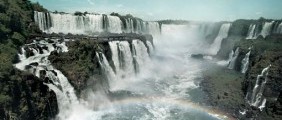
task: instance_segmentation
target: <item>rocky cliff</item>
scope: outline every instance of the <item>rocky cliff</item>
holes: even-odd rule
[[[244,76],[242,79],[241,87],[240,84],[237,89],[241,88],[244,95],[239,98],[240,99],[245,101],[245,103],[233,104],[235,106],[236,104],[238,110],[234,111],[235,116],[239,117],[241,119],[281,119],[281,99],[282,71],[281,61],[282,49],[282,35],[278,33],[275,29],[280,22],[279,20],[274,21],[261,18],[262,19],[256,20],[238,20],[232,23],[232,27],[230,28],[228,37],[222,41],[221,48],[217,55],[217,58],[222,59],[227,59],[229,54],[231,50],[235,51],[238,47],[239,53],[237,59],[236,57],[235,65],[233,69],[238,72],[243,72]],[[245,71],[241,69],[243,69],[244,59],[246,60],[246,55],[250,53]],[[225,107],[225,109],[230,109],[230,107]],[[268,71],[265,69],[270,66]],[[232,78],[226,78],[227,81]],[[227,89],[233,89],[234,86]],[[235,100],[239,97],[233,97]],[[263,31],[267,29],[268,32]],[[242,113],[238,113],[239,110]],[[213,91],[212,89],[209,90]]]

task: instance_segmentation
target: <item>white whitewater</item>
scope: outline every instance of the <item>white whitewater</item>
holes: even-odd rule
[[[260,34],[261,35],[265,38],[267,36],[271,34],[271,29],[274,22],[274,21],[270,22],[265,22],[263,26],[262,30]]]
[[[223,38],[224,39],[228,37],[228,33],[231,26],[231,24],[229,23],[224,24],[222,25],[218,34],[215,40],[214,41],[210,46],[209,54],[210,53],[212,55],[216,55],[220,49]]]
[[[135,33],[142,33],[143,32],[142,29],[142,24],[143,22],[139,20],[136,20],[136,29]]]
[[[256,32],[256,27],[257,29],[256,24],[251,24],[248,31],[248,35],[247,35],[246,39],[256,39],[258,36]]]
[[[277,34],[282,34],[282,23],[280,23],[277,27],[275,31],[273,32]]]
[[[147,29],[148,33],[150,33],[154,35],[159,35],[160,33],[160,26],[158,22],[148,22],[147,25]]]
[[[116,72],[121,72],[117,74],[119,75],[121,79],[122,78],[128,76],[126,77],[130,77],[135,74],[135,72],[133,62],[133,56],[131,52],[130,45],[129,47],[129,42],[125,41],[120,41],[118,45],[119,55],[119,60],[120,66],[119,66],[121,70]]]
[[[152,55],[154,51],[154,49],[153,45],[150,41],[146,41],[146,43],[148,47],[150,55]]]
[[[249,63],[249,59],[251,52],[250,50],[245,56],[243,60],[241,62],[242,66],[241,67],[241,73],[246,73],[246,72],[248,69]]]
[[[105,31],[103,29],[103,15],[99,15],[87,14],[85,18],[83,19],[85,19],[84,23],[85,27],[86,31],[85,29],[86,33],[88,31],[93,33],[97,32],[101,32]]]
[[[234,52],[232,49],[231,52],[230,51],[229,56],[227,60],[222,60],[217,62],[217,64],[221,66],[225,66],[226,67],[227,65],[227,68],[229,64],[232,60],[234,53]],[[212,59],[213,58],[209,59],[212,60]],[[207,57],[207,59],[208,59],[208,58]]]
[[[123,24],[119,17],[115,16],[107,15],[107,19],[104,19],[103,15],[92,14],[88,14],[79,16],[73,14],[57,13],[48,13],[34,11],[34,19],[35,21],[38,25],[40,29],[41,30],[46,33],[61,33],[68,34],[66,33],[79,34],[88,34],[105,32],[116,33],[131,33],[146,34],[148,33],[154,35],[159,35],[160,33],[160,25],[156,22],[146,22],[138,19],[137,18],[135,23],[134,24],[133,19],[129,18],[128,17],[125,21],[126,26],[123,26]]]
[[[114,64],[115,68],[115,73],[117,73],[117,71],[120,71],[120,67],[119,56],[119,51],[118,47],[119,43],[118,41],[113,41],[109,42],[109,43],[112,55],[112,60]]]
[[[202,34],[204,38],[210,35],[214,32],[215,28],[215,24],[213,23],[204,23],[200,25],[200,27],[199,32],[202,33]]]
[[[45,14],[46,13],[40,12],[35,11],[34,14],[34,18],[35,22],[39,25],[38,26],[40,29],[41,30],[45,32],[47,32],[44,30],[48,29],[47,26],[48,21],[47,20],[48,18],[47,19]],[[47,16],[48,17],[48,14]]]
[[[146,66],[149,64],[149,60],[150,60],[148,52],[146,47],[142,41],[138,40],[133,40],[132,42],[133,46],[133,50],[135,54],[132,55],[134,55],[133,59],[134,58],[138,67],[137,66],[137,71],[141,71],[145,70]]]
[[[85,26],[82,16],[75,16],[71,14],[57,14],[51,13],[51,15],[52,27],[47,30],[47,33],[61,33],[68,34],[66,33],[82,34],[84,32]]]
[[[132,19],[131,18],[127,18],[126,21],[126,28],[125,33],[134,33],[135,32],[134,27],[134,25],[132,24],[134,24]]]
[[[66,110],[70,108],[71,106],[79,103],[73,87],[72,86],[68,81],[68,79],[58,70],[53,67],[48,59],[48,57],[52,51],[57,50],[57,52],[67,52],[68,50],[64,42],[59,42],[56,40],[54,40],[55,44],[48,43],[45,41],[38,41],[40,42],[34,41],[33,43],[25,45],[22,49],[22,53],[18,55],[20,56],[20,62],[16,64],[15,63],[15,67],[19,69],[24,71],[28,71],[32,73],[36,76],[40,78],[44,77],[49,79],[49,80],[53,82],[46,81],[43,83],[49,87],[49,89],[55,92],[58,104],[58,107],[60,112],[58,116],[61,120],[67,117]],[[25,49],[29,49],[32,50],[34,55],[29,57],[26,57],[26,53]],[[37,47],[46,47],[49,49],[45,50],[43,48],[43,53],[38,52],[41,50]],[[43,76],[40,76],[40,71],[45,71],[47,75]],[[32,64],[36,63],[39,65],[34,65]],[[29,66],[31,67],[26,67]]]
[[[116,76],[113,70],[104,54],[101,52],[97,53],[96,52],[96,56],[98,59],[99,63],[101,66],[102,70],[105,74],[108,80],[109,80],[109,84],[110,88],[114,85],[111,85],[116,83],[114,82],[118,82],[116,80]]]
[[[108,24],[109,22],[109,28],[108,29],[110,33],[122,33],[122,23],[119,17],[115,16],[108,16],[108,22],[109,20]]]
[[[239,54],[239,47],[237,47],[235,52],[234,53],[230,62],[229,61],[228,69],[234,69],[236,62],[237,59]]]
[[[254,106],[261,109],[259,110],[262,110],[265,106],[266,100],[267,99],[263,97],[263,94],[265,86],[268,80],[268,73],[269,69],[271,66],[270,64],[269,66],[263,69],[260,75],[257,76],[256,82],[254,87],[252,91],[251,97],[249,103],[253,106]]]
[[[135,76],[135,72],[133,60],[133,55],[132,55],[130,47],[129,42],[125,41],[113,41],[109,42],[109,43],[112,55],[112,60],[114,64],[115,70],[115,83],[112,84],[116,85],[116,83],[118,83],[122,84],[123,81],[124,83],[124,79],[129,79]],[[115,86],[111,85],[110,87],[111,91],[115,91],[116,89],[120,87],[119,85]],[[109,68],[105,68],[103,69],[107,69]],[[108,80],[111,81],[113,80]]]

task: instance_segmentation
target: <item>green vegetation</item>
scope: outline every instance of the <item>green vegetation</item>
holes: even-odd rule
[[[162,24],[178,24],[176,25],[181,24],[186,24],[190,23],[190,21],[184,20],[159,20],[161,21],[156,21]]]
[[[49,99],[45,96],[53,96],[54,98],[54,93],[44,93],[44,89],[47,90],[43,85],[37,78],[31,77],[31,75],[17,70],[13,67],[13,63],[18,62],[17,54],[19,47],[26,43],[29,35],[41,33],[36,26],[33,21],[33,11],[48,11],[37,3],[32,3],[27,0],[1,0],[0,3],[0,84],[0,119],[44,119],[40,114],[48,114],[48,111],[44,111],[47,105],[49,108],[50,106],[45,104],[41,105],[39,104],[45,103],[45,99],[42,99],[42,97]],[[41,86],[41,89],[35,89],[39,86]],[[32,107],[31,102],[34,106],[38,107]],[[47,115],[45,118],[49,117]]]
[[[95,41],[91,40],[76,40],[78,41],[68,43],[69,51],[70,52],[64,53],[59,53],[54,52],[49,56],[49,60],[50,60],[53,66],[63,72],[64,75],[66,75],[70,82],[74,87],[78,93],[79,94],[83,88],[85,88],[86,83],[88,79],[95,74],[101,74],[100,71],[99,64],[96,56],[96,52],[100,51],[104,51],[104,53],[109,54],[110,52],[109,47],[107,42],[103,43],[96,43]],[[105,56],[109,56],[111,55],[107,55]]]

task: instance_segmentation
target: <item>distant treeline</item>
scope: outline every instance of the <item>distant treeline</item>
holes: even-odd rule
[[[159,20],[161,21],[156,21],[162,24],[187,24],[190,22],[186,20]]]

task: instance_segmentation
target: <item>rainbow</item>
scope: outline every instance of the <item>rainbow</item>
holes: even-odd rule
[[[120,106],[124,105],[124,106],[128,105],[139,104],[149,104],[153,103],[161,105],[166,105],[179,107],[180,108],[189,109],[206,113],[218,119],[225,120],[235,120],[235,118],[222,111],[215,109],[211,107],[205,107],[186,99],[177,99],[165,97],[159,97],[153,96],[155,97],[130,97],[117,100],[113,100],[109,103],[105,104],[106,103],[100,104],[99,103],[99,108],[104,108],[106,109],[110,107],[116,106]]]

